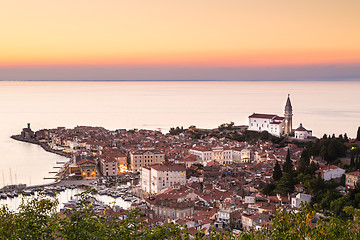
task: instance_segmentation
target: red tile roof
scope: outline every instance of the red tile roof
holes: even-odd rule
[[[154,165],[151,165],[150,167],[158,171],[186,171],[186,169],[185,165],[179,164],[158,164]]]
[[[278,117],[277,115],[271,114],[263,114],[254,113],[248,117],[251,118],[259,118],[268,119],[272,119]]]
[[[359,171],[355,171],[357,172],[346,173],[346,175],[357,176],[355,177],[360,177],[360,172]]]

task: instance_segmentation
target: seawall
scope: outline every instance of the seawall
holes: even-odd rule
[[[71,154],[70,153],[66,153],[62,151],[56,150],[51,148],[47,143],[41,142],[37,139],[33,138],[25,138],[20,135],[12,135],[11,138],[15,140],[30,143],[35,144],[41,146],[45,151],[60,155],[61,156],[69,158],[71,158]]]

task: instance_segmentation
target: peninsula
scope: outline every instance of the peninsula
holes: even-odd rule
[[[131,173],[132,179],[141,179],[135,191],[141,200],[133,203],[133,207],[140,209],[149,221],[164,222],[170,220],[176,223],[185,223],[189,229],[201,230],[208,229],[245,229],[260,228],[271,221],[278,208],[299,208],[302,203],[317,204],[322,208],[319,213],[324,214],[328,211],[333,211],[333,204],[344,198],[343,206],[357,202],[356,197],[350,202],[344,199],[352,196],[352,191],[359,191],[357,185],[360,181],[359,141],[347,138],[346,134],[337,136],[324,136],[320,139],[313,138],[309,141],[300,140],[288,135],[275,136],[265,131],[249,131],[246,126],[236,126],[233,122],[222,124],[216,129],[200,129],[195,126],[187,128],[175,127],[165,134],[157,130],[134,129],[128,130],[124,129],[108,130],[102,127],[78,126],[72,129],[61,127],[32,131],[29,124],[20,135],[12,137],[17,140],[38,144],[46,150],[69,157],[68,161],[61,170],[57,181],[91,179],[95,180],[102,179],[108,182],[109,188],[125,175]],[[330,199],[325,203],[323,199]]]

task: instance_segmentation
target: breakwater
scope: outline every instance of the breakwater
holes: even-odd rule
[[[45,151],[53,153],[64,157],[71,158],[71,154],[70,153],[66,153],[62,151],[53,149],[45,142],[40,142],[38,139],[34,138],[25,138],[20,135],[12,135],[11,138],[15,140],[30,143],[35,144],[41,146]]]

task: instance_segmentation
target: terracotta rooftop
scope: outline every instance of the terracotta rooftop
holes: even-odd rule
[[[258,118],[269,119],[273,119],[279,116],[272,114],[265,114],[253,113],[253,114],[248,117],[251,118]]]
[[[355,171],[357,172],[346,173],[346,175],[357,176],[355,177],[360,177],[360,172],[359,171]]]
[[[185,165],[179,164],[155,164],[157,165],[153,165],[149,167],[152,168],[158,171],[186,171],[186,169]]]

